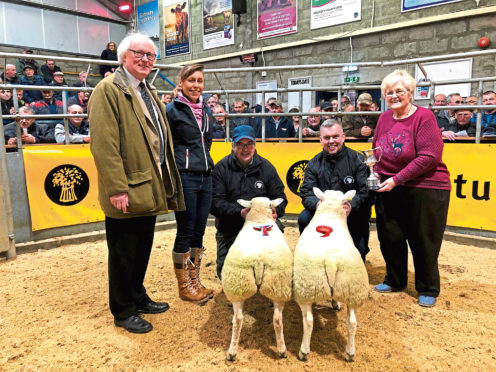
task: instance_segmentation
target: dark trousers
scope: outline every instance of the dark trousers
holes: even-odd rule
[[[369,226],[369,222],[371,213],[371,209],[369,208],[366,210],[352,211],[347,219],[347,223],[349,230],[351,236],[355,246],[360,253],[363,260],[365,261],[366,254],[370,251],[369,246],[369,237],[370,233]],[[310,222],[314,215],[314,213],[304,209],[298,217],[298,223],[300,235]]]
[[[212,201],[212,177],[198,173],[181,173],[181,177],[186,211],[181,211],[175,212],[177,231],[173,251],[177,253],[187,253],[191,247],[195,248],[199,248],[203,246],[203,238]]]
[[[217,232],[216,234],[217,250],[217,257],[216,261],[217,275],[219,279],[222,279],[221,274],[225,259],[227,255],[230,248],[234,242],[237,236],[237,233],[231,233],[233,234]]]
[[[422,295],[437,297],[440,291],[440,280],[438,266],[438,258],[446,224],[450,195],[450,191],[444,190],[416,188],[398,186],[389,192],[377,193],[376,200],[377,228],[381,251],[386,264],[386,275],[384,283],[394,288],[402,288],[407,285],[408,265],[408,245],[412,253],[415,272],[415,289]]]
[[[136,314],[136,305],[150,300],[143,285],[153,241],[155,228],[156,216],[149,216],[120,219],[106,217],[105,222],[108,251],[109,298],[110,310],[116,319],[122,320]]]

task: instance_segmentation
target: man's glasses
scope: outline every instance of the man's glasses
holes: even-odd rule
[[[83,112],[78,112],[80,111],[76,112],[71,112],[68,114],[74,115],[78,114],[79,115],[83,114]]]
[[[477,101],[475,100],[467,100],[466,103],[471,104],[477,103]]]
[[[462,100],[455,100],[457,101],[453,101],[452,104],[454,103],[455,104],[461,104],[465,102]]]
[[[133,53],[135,58],[142,59],[145,55],[148,61],[154,61],[156,58],[156,54],[152,53],[146,53],[142,51],[138,51],[131,49],[127,49]]]
[[[255,143],[253,142],[248,143],[244,144],[244,143],[237,142],[235,145],[235,146],[237,149],[241,149],[243,150],[248,149],[250,150],[254,148],[255,147]]]
[[[401,97],[405,95],[407,92],[403,90],[398,90],[394,92],[388,92],[386,93],[386,97],[392,97],[396,95],[397,97]]]

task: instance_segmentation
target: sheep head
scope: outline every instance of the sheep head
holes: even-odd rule
[[[246,218],[252,220],[255,218],[258,220],[265,220],[269,217],[272,221],[272,207],[276,207],[283,202],[283,198],[279,198],[272,200],[265,197],[256,197],[249,201],[238,198],[237,203],[246,208],[250,208]]]
[[[327,212],[331,211],[335,211],[339,215],[346,215],[343,205],[346,201],[350,201],[355,196],[356,192],[355,190],[350,190],[343,194],[343,192],[335,190],[327,190],[323,192],[318,188],[314,187],[313,190],[314,193],[321,201],[317,211],[321,211],[325,210]]]

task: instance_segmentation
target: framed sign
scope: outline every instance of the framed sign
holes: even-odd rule
[[[436,82],[460,79],[470,79],[472,76],[472,61],[471,57],[466,59],[454,60],[447,62],[441,62],[423,63],[422,65],[427,74],[427,81],[436,81]],[[471,83],[461,83],[457,84],[437,85],[435,87],[435,92],[430,92],[429,87],[417,87],[415,94],[414,99],[418,100],[425,99],[430,99],[432,94],[443,94],[448,95],[452,93],[458,93],[463,97],[471,96]],[[416,65],[415,76],[416,82],[422,82],[426,81],[426,78],[421,70]]]
[[[449,3],[461,1],[462,0],[402,0],[402,12],[410,11],[428,7]]]

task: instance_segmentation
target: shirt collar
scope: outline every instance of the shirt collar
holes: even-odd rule
[[[135,90],[139,92],[141,90],[139,86],[140,83],[145,81],[141,81],[137,79],[131,74],[128,71],[123,65],[122,67],[126,74],[131,84]],[[145,84],[146,86],[146,83]]]

